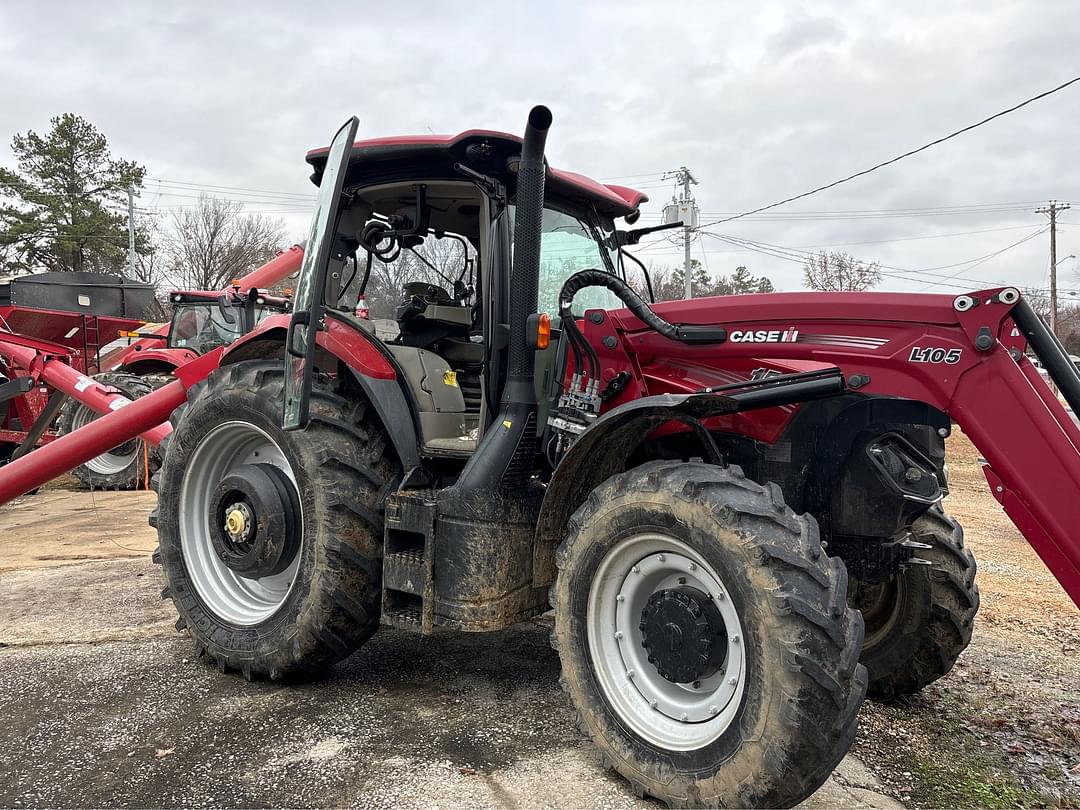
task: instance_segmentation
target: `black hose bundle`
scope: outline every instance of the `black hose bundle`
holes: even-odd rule
[[[726,338],[726,330],[720,327],[671,324],[656,314],[642,298],[624,281],[608,272],[596,269],[578,271],[567,280],[559,292],[559,315],[563,322],[573,323],[571,308],[573,297],[582,289],[595,286],[605,287],[614,293],[634,315],[651,329],[669,339],[689,344],[702,344],[723,342]],[[574,324],[574,330],[584,343],[584,338]]]
[[[389,264],[396,260],[400,254],[402,248],[401,241],[392,234],[386,235],[394,229],[389,223],[379,220],[371,220],[364,225],[358,236],[359,243],[368,253],[380,259],[384,263]],[[385,246],[380,246],[385,242]]]

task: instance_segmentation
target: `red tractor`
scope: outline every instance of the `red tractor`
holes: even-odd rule
[[[642,232],[617,228],[618,218],[633,224],[645,195],[546,166],[543,149],[552,115],[537,106],[522,139],[491,131],[355,142],[356,118],[308,159],[320,190],[291,316],[270,316],[248,335],[177,370],[177,381],[0,470],[0,502],[121,439],[149,429],[178,403],[155,484],[160,501],[152,516],[166,588],[200,655],[247,678],[308,676],[350,655],[383,624],[413,632],[497,630],[553,608],[553,640],[582,729],[636,792],[679,806],[780,806],[798,803],[824,781],[853,741],[861,700],[910,694],[947,673],[969,641],[979,601],[974,562],[959,525],[941,510],[948,486],[943,441],[957,422],[979,447],[993,493],[1074,600],[1080,602],[1080,431],[1024,353],[1030,347],[1074,410],[1080,405],[1080,376],[1061,346],[1014,287],[958,295],[774,293],[648,305],[624,279],[621,250]],[[443,237],[464,240],[476,254],[476,278],[405,284],[393,335],[354,314],[375,262]],[[45,358],[41,374],[75,391],[62,363]]]
[[[303,254],[302,246],[295,245],[221,291],[174,291],[169,294],[172,316],[169,323],[126,333],[133,341],[102,356],[95,380],[131,400],[138,399],[173,379],[173,371],[209,351],[227,345],[250,331],[269,315],[287,312],[289,304],[288,298],[271,294],[267,289],[299,270]],[[96,489],[131,489],[144,482],[146,473],[156,470],[160,460],[155,450],[133,439],[74,468],[72,472],[83,484]],[[58,431],[62,436],[98,419],[98,414],[84,403],[69,399],[63,408],[58,423]]]

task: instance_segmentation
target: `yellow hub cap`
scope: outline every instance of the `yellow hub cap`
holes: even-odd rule
[[[238,536],[243,534],[246,529],[246,520],[242,511],[238,509],[233,509],[228,515],[226,519],[226,529],[231,535]]]

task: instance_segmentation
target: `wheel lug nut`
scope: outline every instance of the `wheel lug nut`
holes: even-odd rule
[[[623,638],[623,634],[621,631],[617,631],[614,633],[614,637],[617,641],[618,640]]]
[[[692,685],[693,685],[693,688],[697,689],[701,688],[701,684],[700,681],[694,681]]]
[[[626,675],[628,679],[633,679],[635,676],[635,671],[633,670],[628,670]]]
[[[714,715],[719,713],[719,708],[716,706],[712,705],[708,707],[708,712],[709,710],[710,714]]]
[[[650,707],[655,708],[657,707],[658,703],[658,702],[655,698],[648,700]]]
[[[715,596],[715,600],[720,601],[724,600],[726,595],[722,592],[718,592]]]
[[[641,572],[640,571],[639,566],[634,565],[631,569],[631,572],[636,574]]]
[[[689,571],[693,571],[697,570],[697,567],[695,563],[691,562],[689,565]]]
[[[688,714],[684,712],[680,716],[680,721],[683,722],[687,722],[688,720]]]
[[[730,685],[737,685],[738,681],[737,677],[731,677],[728,681]]]
[[[731,638],[731,643],[735,644],[739,644],[740,639],[738,635],[733,635]]]
[[[665,555],[661,554],[657,556],[657,558],[659,562],[664,562],[666,559]]]
[[[625,601],[625,596],[621,594],[617,595],[617,602],[621,602],[620,603]]]

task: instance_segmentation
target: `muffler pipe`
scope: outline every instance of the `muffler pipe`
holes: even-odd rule
[[[536,450],[536,398],[534,382],[534,350],[526,334],[528,318],[537,308],[546,169],[544,155],[547,133],[552,121],[552,114],[546,106],[538,105],[531,110],[523,139],[517,174],[513,261],[509,280],[510,298],[508,375],[500,411],[462,472],[455,487],[464,493],[477,490],[514,489],[526,484],[531,474]]]

